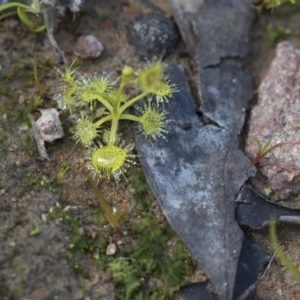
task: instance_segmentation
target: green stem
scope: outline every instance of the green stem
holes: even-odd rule
[[[113,113],[113,106],[108,102],[110,101],[108,101],[99,93],[95,92],[95,91],[84,88],[82,90],[87,92],[92,93],[100,97],[100,99],[98,98],[96,99],[100,102],[106,107],[109,112]]]
[[[142,122],[140,121],[140,117],[139,117],[135,115],[129,114],[122,114],[119,119],[120,120],[128,120],[136,122],[140,122],[138,123]]]
[[[276,232],[276,221],[275,217],[273,217],[271,218],[270,227],[270,235],[272,244],[274,248],[274,250],[276,254],[281,261],[284,266],[298,279],[300,280],[300,271],[285,255],[282,251],[279,245],[279,244]]]
[[[93,124],[96,126],[97,129],[99,127],[104,123],[108,121],[112,120],[112,116],[111,114],[107,116],[102,118]]]
[[[134,104],[134,103],[143,98],[148,94],[148,92],[144,92],[139,95],[138,95],[127,102],[122,106],[119,109],[119,114],[122,114],[126,109]]]
[[[22,4],[23,3],[11,2],[13,3],[8,3],[4,5],[0,6],[0,12],[7,9],[14,7],[17,7],[17,13],[21,21],[34,32],[40,32],[44,30],[45,28],[45,26],[37,26],[29,20],[26,13],[24,12],[30,12],[36,14],[38,17],[39,10],[33,8],[29,6]],[[6,13],[0,16],[0,20],[4,19],[10,16],[12,14],[10,13]]]
[[[44,30],[45,29],[45,25],[37,27],[34,23],[31,22],[22,8],[18,7],[17,9],[17,13],[21,21],[30,29],[35,32],[40,32]]]
[[[0,16],[0,21],[4,19],[17,14],[17,12],[15,11],[13,12],[11,12],[3,14]]]
[[[100,203],[100,208],[103,210],[105,218],[112,227],[114,227],[122,236],[123,234],[121,230],[121,226],[118,219],[116,217],[112,211],[108,202],[105,198],[101,192],[97,187],[96,183],[87,175],[89,184],[96,195]],[[88,171],[84,170],[84,173],[87,174],[87,172]]]
[[[120,100],[125,86],[123,82],[121,82],[120,86],[117,92],[115,100],[116,100],[116,105],[118,109],[120,106]]]
[[[113,115],[112,118],[111,128],[110,133],[110,142],[114,143],[116,139],[116,137],[118,126],[119,118],[117,116]]]

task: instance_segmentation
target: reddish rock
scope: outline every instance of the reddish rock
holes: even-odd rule
[[[272,63],[269,71],[260,86],[258,92],[258,102],[251,112],[249,131],[246,147],[246,152],[249,157],[253,158],[257,152],[257,144],[252,138],[254,135],[262,144],[272,139],[272,146],[276,143],[285,143],[267,154],[259,163],[263,174],[267,176],[273,188],[283,200],[291,195],[300,191],[300,124],[299,120],[300,116],[300,50],[295,49],[289,42],[282,42],[277,47],[276,56]]]

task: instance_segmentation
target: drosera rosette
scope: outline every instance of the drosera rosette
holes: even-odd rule
[[[58,75],[59,84],[58,85],[58,92],[55,97],[55,101],[56,100],[60,109],[64,110],[68,109],[72,113],[78,105],[76,95],[78,91],[79,81],[81,76],[77,69],[73,67],[75,63],[76,59],[74,59],[70,66],[65,65],[64,71],[55,66],[55,69]]]
[[[99,145],[88,150],[86,159],[88,160],[87,166],[89,170],[93,173],[93,177],[108,179],[113,177],[117,183],[120,179],[121,175],[125,176],[125,171],[130,165],[135,164],[134,157],[135,159],[135,155],[131,153],[132,149],[134,148],[134,144],[126,144],[118,139],[118,140],[113,143],[103,144],[97,144]]]
[[[177,87],[169,81],[167,77],[164,72],[164,66],[161,61],[156,61],[158,62],[154,63],[138,72],[138,83],[140,90],[147,93],[149,95],[153,95],[157,101],[162,103],[167,101],[171,97],[173,93],[177,91]]]
[[[98,76],[94,75],[90,76],[89,75],[85,75],[80,78],[79,82],[78,93],[77,92],[78,101],[82,101],[84,103],[93,105],[97,101],[101,103],[103,101],[107,101],[107,98],[104,96],[107,95],[111,92],[113,83],[106,77],[102,76]]]
[[[99,136],[99,128],[98,124],[92,121],[92,118],[85,117],[83,118],[78,118],[76,121],[74,130],[73,135],[73,137],[76,141],[76,143],[80,142],[82,145],[87,146],[91,146],[96,138]]]
[[[73,138],[76,142],[81,144],[86,147],[92,146],[95,140],[102,135],[103,140],[103,132],[101,135],[101,128],[104,123],[111,120],[111,115],[104,112],[100,113],[96,111],[95,115],[91,115],[91,111],[81,111],[79,115],[75,114],[71,116],[72,121],[75,121],[75,125],[73,129]],[[95,121],[97,118],[97,114],[104,116]]]
[[[175,84],[170,83],[168,79],[166,78],[165,77],[165,81],[160,82],[157,86],[157,88],[154,93],[156,101],[160,103],[166,103],[173,93],[177,92],[178,90]]]
[[[149,65],[137,73],[129,66],[124,66],[122,70],[120,78],[114,82],[104,76],[97,76],[81,75],[76,71],[71,70],[71,67],[65,69],[65,74],[61,71],[61,83],[64,93],[61,99],[66,102],[66,106],[72,114],[85,110],[85,117],[76,118],[74,134],[75,140],[88,148],[93,149],[88,151],[89,168],[101,178],[108,178],[113,177],[118,178],[123,174],[129,163],[133,161],[133,157],[130,151],[133,147],[131,144],[127,146],[121,141],[119,131],[119,122],[123,120],[132,121],[138,124],[139,131],[143,133],[146,137],[155,141],[166,134],[166,125],[168,122],[162,103],[166,102],[176,90],[175,86],[169,82],[164,72],[164,66],[160,60]],[[135,114],[128,111],[133,106],[138,107]],[[97,142],[99,146],[95,148]]]
[[[167,116],[164,110],[160,107],[159,103],[154,101],[150,98],[147,103],[141,106],[136,106],[136,109],[139,115],[138,127],[138,131],[142,133],[146,138],[150,138],[151,140],[155,141],[160,138],[164,138],[168,131],[167,132],[166,126],[170,121]]]

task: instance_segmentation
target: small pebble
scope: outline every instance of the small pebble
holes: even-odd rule
[[[133,21],[129,26],[127,32],[127,37],[129,41],[134,47],[138,55],[142,58],[150,58],[157,57],[166,56],[174,51],[179,41],[179,34],[177,28],[173,22],[162,14],[156,13],[150,13],[148,14],[142,14],[136,17]]]
[[[106,251],[106,255],[114,255],[116,252],[117,248],[115,243],[110,243],[107,247]]]
[[[103,45],[101,43],[95,36],[91,35],[86,35],[88,36],[81,36],[77,41],[75,45],[75,53],[79,55],[81,57],[85,59],[92,58],[96,58],[100,56],[104,49]]]
[[[41,218],[44,223],[48,222],[47,221],[47,214],[41,214]]]
[[[133,188],[131,187],[130,186],[128,190],[130,194],[134,195],[136,192],[137,191]]]
[[[9,246],[11,247],[15,247],[16,246],[16,242],[15,241],[11,241],[10,243],[9,241]]]
[[[83,236],[85,232],[84,233],[84,228],[83,227],[79,227],[77,230],[77,234],[81,236]]]
[[[64,135],[64,133],[59,119],[59,115],[58,111],[54,108],[50,108],[48,109],[40,109],[41,115],[41,117],[36,121],[36,125],[43,140],[49,142],[53,142],[54,140],[62,138]]]
[[[19,104],[23,104],[25,101],[25,97],[23,94],[19,96],[18,102]]]

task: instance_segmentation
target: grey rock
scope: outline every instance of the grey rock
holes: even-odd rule
[[[138,55],[142,58],[150,58],[157,57],[166,56],[174,51],[179,41],[179,36],[178,31],[174,23],[169,19],[162,14],[156,13],[150,13],[148,14],[142,14],[136,17],[130,24],[128,28],[127,35],[128,40],[134,47]]]

